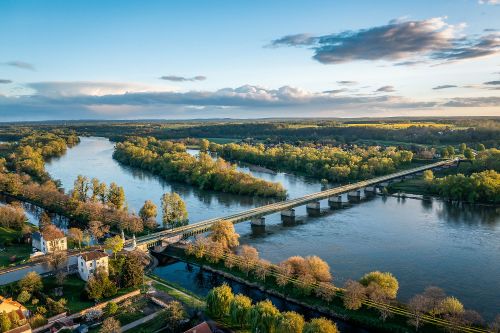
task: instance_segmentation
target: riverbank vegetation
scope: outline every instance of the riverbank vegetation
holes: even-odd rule
[[[117,160],[122,163],[150,171],[166,179],[191,184],[202,189],[245,195],[249,195],[265,197],[278,197],[282,198],[286,196],[286,190],[278,183],[273,183],[256,178],[249,174],[237,171],[234,166],[220,158],[214,161],[208,154],[201,153],[196,157],[189,154],[183,144],[167,141],[161,141],[151,137],[143,138],[136,137],[117,144],[113,156]]]
[[[290,301],[299,302],[329,315],[346,319],[356,324],[374,329],[395,332],[408,332],[415,329],[424,332],[432,332],[439,328],[445,330],[453,330],[468,327],[483,327],[484,322],[477,312],[465,309],[456,298],[445,295],[441,289],[431,286],[421,294],[414,296],[407,305],[396,300],[399,287],[397,279],[389,272],[369,272],[357,281],[348,280],[342,289],[333,285],[329,266],[318,257],[291,257],[276,265],[259,258],[258,252],[253,247],[243,246],[235,252],[233,247],[220,245],[210,234],[207,238],[200,237],[193,243],[187,245],[185,252],[179,251],[174,252],[188,261],[207,266],[230,275],[241,281],[259,286]],[[235,232],[226,227],[226,234],[234,236]]]
[[[27,218],[23,208],[17,203],[11,203],[13,204],[0,205],[0,267],[2,267],[18,263],[23,260],[28,259],[32,249],[29,243],[29,237],[24,237],[30,234],[34,229],[34,227],[27,223]]]
[[[391,173],[411,163],[413,158],[413,152],[393,147],[388,148],[372,147],[365,148],[357,147],[348,150],[337,147],[322,145],[312,145],[295,146],[288,144],[282,144],[267,146],[263,144],[252,145],[246,144],[230,144],[220,145],[211,143],[210,150],[227,159],[240,161],[262,166],[279,171],[297,172],[321,179],[325,179],[336,182],[365,179],[380,175]]]
[[[425,171],[420,178],[408,180],[390,185],[390,192],[401,191],[408,193],[412,193],[438,196],[444,199],[472,203],[481,203],[496,204],[500,203],[500,150],[493,148],[477,152],[473,159],[466,162],[462,162],[457,169],[439,171],[435,174],[429,170]]]
[[[252,300],[243,294],[234,295],[229,285],[224,284],[209,291],[207,298],[207,313],[214,318],[228,321],[232,326],[240,328],[250,328],[251,332],[288,333],[335,333],[339,332],[336,325],[331,321],[325,318],[315,318],[306,323],[303,316],[293,311],[285,312],[281,312],[268,300],[261,301],[252,305]]]

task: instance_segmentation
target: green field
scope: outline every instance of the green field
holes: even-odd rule
[[[18,240],[21,236],[20,232],[14,230],[9,228],[0,227],[0,267],[5,267],[9,265],[18,263],[23,260],[28,259],[31,252],[32,248],[30,244],[18,244]],[[15,255],[15,260],[11,260]]]

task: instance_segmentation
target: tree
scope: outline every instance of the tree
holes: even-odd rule
[[[229,314],[231,321],[234,325],[238,325],[242,328],[248,324],[248,319],[250,311],[252,307],[252,302],[250,298],[246,296],[241,294],[237,294],[230,302],[229,310]]]
[[[429,306],[429,299],[423,295],[417,294],[410,299],[408,303],[408,307],[412,315],[408,321],[410,325],[414,326],[418,332],[418,330],[421,324],[421,319],[427,310]]]
[[[163,313],[162,312],[162,317],[168,328],[169,328],[170,332],[175,332],[173,333],[179,332],[180,325],[182,321],[186,316],[186,313],[182,304],[177,301],[171,301],[165,309]]]
[[[76,180],[75,180],[73,189],[72,194],[72,198],[82,202],[86,202],[88,198],[89,185],[89,181],[87,177],[80,175],[78,175]]]
[[[209,148],[210,143],[209,141],[205,139],[201,139],[200,142],[200,151],[205,152],[207,152]]]
[[[277,333],[302,333],[305,323],[303,316],[293,311],[289,311],[287,312],[283,312],[279,318],[277,328]]]
[[[309,269],[309,273],[314,277],[317,282],[331,282],[332,278],[329,265],[323,260],[317,256],[309,256],[305,258]]]
[[[50,225],[52,225],[52,220],[49,214],[45,211],[43,211],[40,216],[39,219],[39,228],[42,232],[43,231]]]
[[[399,288],[399,285],[397,280],[391,273],[387,272],[383,273],[379,271],[375,271],[366,274],[361,278],[359,282],[366,287],[373,283],[379,286],[383,292],[387,295],[387,297],[391,299],[395,299]]]
[[[306,323],[304,328],[303,333],[337,333],[339,332],[336,325],[331,321],[325,318],[315,318],[310,321],[311,322]]]
[[[335,295],[335,288],[332,283],[326,282],[319,282],[315,289],[315,292],[316,296],[322,299],[327,302],[331,301]]]
[[[20,326],[21,322],[20,316],[19,315],[17,311],[11,311],[9,315],[11,322],[13,328]]]
[[[495,318],[493,322],[491,324],[490,322],[489,328],[492,333],[500,333],[500,314],[498,314]]]
[[[254,273],[257,278],[262,281],[265,281],[267,276],[270,274],[271,269],[272,265],[270,261],[263,259],[259,259],[261,260],[258,260],[255,266],[255,271]]]
[[[11,329],[12,325],[11,321],[6,311],[2,311],[4,312],[0,313],[0,327],[2,332],[5,332]]]
[[[235,231],[233,223],[229,221],[224,220],[215,223],[212,227],[212,231],[210,237],[212,241],[221,243],[225,249],[233,248],[239,245],[239,235]]]
[[[123,208],[124,207],[125,199],[125,195],[123,187],[117,185],[116,183],[112,182],[108,191],[107,198],[107,202],[115,208],[119,210]]]
[[[112,317],[109,317],[104,320],[102,325],[99,331],[99,333],[120,333],[121,329],[120,322],[116,319]]]
[[[43,285],[42,280],[39,274],[33,271],[27,273],[24,278],[23,278],[18,282],[18,286],[20,290],[24,290],[29,293],[32,294],[43,289]]]
[[[94,237],[93,238],[97,240],[101,238],[106,234],[109,232],[110,228],[109,226],[104,224],[100,221],[96,220],[92,221],[90,221],[88,226],[90,234]]]
[[[178,227],[186,224],[188,220],[188,215],[185,204],[181,197],[177,193],[173,192],[174,193],[166,193],[162,196],[161,203],[163,215],[162,218],[163,224],[165,227],[172,228]]]
[[[480,143],[479,143],[477,147],[477,150],[480,152],[487,150],[486,149],[484,144]]]
[[[83,231],[78,228],[74,227],[73,227],[68,230],[67,234],[69,238],[78,243],[79,248],[81,248],[81,243],[83,240]]]
[[[117,313],[118,309],[118,305],[114,302],[111,302],[111,301],[107,303],[104,309],[104,311],[107,316],[111,316]]]
[[[104,248],[107,250],[111,251],[114,255],[115,259],[116,257],[116,253],[122,250],[124,245],[124,243],[123,238],[117,235],[113,237],[111,237],[106,239],[104,243]]]
[[[434,174],[433,174],[432,170],[425,170],[423,173],[423,179],[426,183],[430,183],[432,182],[434,178]]]
[[[123,266],[123,272],[122,279],[126,287],[137,287],[143,284],[144,276],[144,266],[142,262],[142,258],[140,254],[134,251],[135,252],[130,252],[126,255],[125,260]]]
[[[472,160],[475,157],[473,152],[471,148],[466,148],[463,153],[465,158]]]
[[[29,301],[31,297],[31,294],[25,290],[22,290],[19,294],[17,298],[17,301],[21,303],[25,303]]]
[[[453,157],[455,154],[455,148],[452,146],[447,146],[447,152],[449,157]]]
[[[461,154],[465,154],[464,153],[467,148],[467,145],[465,143],[461,143],[459,147],[459,150]]]
[[[427,307],[426,311],[433,316],[440,313],[439,312],[439,306],[441,302],[446,296],[445,292],[440,288],[432,286],[425,288],[423,295],[426,298],[427,302]]]
[[[253,333],[267,332],[268,333],[275,333],[280,314],[280,312],[268,299],[263,301],[259,302],[251,309],[249,317],[250,326]]]
[[[157,206],[150,200],[146,200],[144,204],[140,210],[139,213],[140,218],[143,220],[145,226],[149,229],[154,229],[154,225],[156,225],[157,210]],[[152,228],[150,227],[153,226]]]
[[[343,297],[344,305],[347,309],[354,310],[361,308],[363,300],[364,300],[366,292],[365,287],[361,283],[352,280],[348,280],[345,284],[344,288],[345,288]]]
[[[210,290],[206,298],[207,310],[210,315],[216,318],[221,318],[229,313],[229,308],[234,296],[230,287],[225,283],[220,286],[214,288]]]
[[[86,291],[89,298],[95,300],[96,302],[103,298],[107,297],[111,297],[117,293],[117,287],[109,278],[107,272],[103,270],[99,270],[88,279],[86,286]]]
[[[241,270],[247,274],[247,277],[251,269],[253,269],[256,265],[259,259],[259,255],[257,250],[254,247],[246,245],[242,245],[239,255],[241,258],[241,260],[238,266]]]
[[[464,312],[464,308],[462,303],[456,298],[452,296],[451,296],[444,298],[439,304],[439,313],[442,314],[456,314]]]
[[[107,187],[105,183],[101,183],[97,178],[92,178],[91,183],[91,187],[92,192],[90,200],[94,203],[100,201],[103,205],[106,201],[106,195]]]

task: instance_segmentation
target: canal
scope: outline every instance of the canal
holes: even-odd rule
[[[492,319],[500,308],[500,211],[498,207],[454,205],[438,200],[402,199],[378,196],[334,211],[329,211],[325,202],[320,202],[325,209],[320,217],[306,217],[305,207],[297,208],[298,222],[293,225],[283,225],[278,214],[271,215],[266,218],[266,230],[262,232],[253,232],[248,222],[239,224],[235,227],[241,236],[241,243],[251,245],[257,248],[262,258],[277,262],[293,255],[318,255],[329,263],[336,285],[342,285],[348,279],[357,279],[367,272],[377,270],[392,272],[400,282],[399,299],[404,301],[427,286],[433,285],[443,288],[447,293],[460,299],[466,307],[478,311],[487,319]],[[64,188],[68,191],[79,174],[89,177],[96,177],[108,184],[113,181],[124,187],[129,209],[138,212],[145,200],[152,199],[158,206],[162,193],[173,191],[179,193],[186,202],[191,223],[214,217],[221,217],[270,202],[270,200],[199,190],[188,185],[169,182],[143,171],[121,165],[112,158],[113,144],[104,138],[82,138],[81,143],[62,156],[47,163],[46,169],[56,179],[60,179]],[[271,173],[241,165],[240,170],[250,172],[259,178],[282,183],[292,198],[321,190],[320,181],[282,173]],[[174,268],[157,267],[157,274],[167,279],[174,280],[189,289],[194,288],[193,274],[182,265]]]

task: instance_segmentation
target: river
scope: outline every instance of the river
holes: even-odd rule
[[[500,309],[500,208],[479,206],[457,206],[438,200],[402,199],[378,196],[334,211],[328,211],[325,200],[320,203],[325,209],[321,217],[307,217],[303,206],[297,209],[298,223],[291,226],[282,224],[278,213],[266,217],[266,230],[262,232],[253,232],[248,222],[239,224],[235,227],[241,236],[241,243],[255,246],[263,258],[276,262],[293,255],[318,255],[329,263],[337,285],[342,285],[349,278],[355,279],[372,270],[391,271],[401,283],[398,298],[404,301],[427,286],[434,285],[443,288],[447,293],[460,299],[466,307],[478,311],[487,319],[491,320]],[[146,199],[152,199],[159,207],[159,199],[163,193],[173,191],[179,193],[186,202],[190,220],[194,222],[213,217],[221,217],[270,202],[270,200],[199,190],[188,185],[168,182],[146,172],[121,165],[112,159],[113,144],[104,138],[82,138],[80,144],[68,150],[66,154],[47,163],[47,171],[56,179],[61,179],[64,189],[70,189],[77,175],[96,177],[108,184],[113,181],[124,187],[129,208],[137,212]],[[318,180],[281,173],[274,174],[252,170],[242,165],[241,170],[249,172],[260,178],[282,183],[292,198],[319,191],[321,186]],[[168,279],[174,279],[188,289],[195,288],[192,274],[185,269],[177,269],[158,267],[157,274]]]

